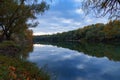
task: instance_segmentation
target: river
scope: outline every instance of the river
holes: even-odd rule
[[[49,43],[45,44],[34,44],[34,47],[33,52],[30,52],[29,56],[27,59],[32,62],[36,63],[38,67],[46,67],[47,73],[48,71],[51,75],[51,80],[88,80],[120,80],[120,47],[119,45],[115,46],[117,45],[101,44],[103,43],[97,44],[89,44],[71,43],[60,43],[52,44]]]

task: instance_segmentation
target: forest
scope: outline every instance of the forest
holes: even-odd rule
[[[120,21],[118,20],[113,20],[112,22],[112,20],[107,23],[108,24],[99,23],[86,26],[83,28],[79,28],[79,29],[66,32],[54,34],[52,35],[48,35],[34,36],[34,42],[47,41],[55,42],[60,41],[77,41],[81,42],[81,41],[96,42],[114,42],[114,41],[116,42],[120,40]]]

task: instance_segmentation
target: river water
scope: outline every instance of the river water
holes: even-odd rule
[[[47,72],[51,74],[51,80],[88,80],[120,80],[120,46],[113,45],[97,44],[77,44],[79,43],[73,44],[74,43],[68,44],[64,44],[61,43],[57,44],[34,44],[34,47],[33,52],[30,53],[28,59],[30,61],[36,63],[38,67],[46,67]]]

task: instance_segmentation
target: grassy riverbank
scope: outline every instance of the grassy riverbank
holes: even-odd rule
[[[21,54],[20,56],[21,49],[20,45],[18,45],[15,43],[11,41],[5,41],[1,43],[0,44],[0,80],[50,80],[50,78],[48,74],[43,70],[38,68],[35,64],[32,63],[27,61],[28,60],[22,59],[20,58]],[[18,57],[19,55],[19,59]]]

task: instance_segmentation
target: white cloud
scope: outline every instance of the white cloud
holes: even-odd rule
[[[65,18],[61,16],[60,17],[58,16],[51,16],[46,18],[46,15],[44,18],[44,16],[38,19],[40,20],[38,20],[40,23],[37,28],[33,29],[34,33],[34,35],[40,35],[51,34],[58,33],[59,31],[59,33],[68,31],[73,30],[84,27],[84,26],[97,23],[106,23],[107,21],[107,19],[105,18],[95,18],[88,16],[85,17],[81,20],[77,20],[73,18]]]
[[[86,21],[87,23],[91,23],[93,20],[89,18],[87,18]]]
[[[62,18],[56,17],[54,17],[50,19],[41,19],[40,20],[39,19],[40,23],[37,28],[35,28],[33,29],[34,33],[34,35],[42,35],[55,33],[59,32],[59,33],[67,31],[76,29],[80,27],[81,27],[81,25],[82,23],[78,21],[72,20],[74,19],[68,19],[64,18],[60,17]]]
[[[81,23],[79,22],[74,22],[74,25],[78,25],[81,26]]]
[[[80,69],[84,69],[85,67],[85,65],[83,64],[77,65],[77,68]]]
[[[71,20],[73,19],[63,19],[61,22],[69,24],[74,21]]]
[[[99,23],[104,23],[104,24],[108,22],[107,18],[96,18],[90,17],[86,17],[84,21],[85,21],[86,25],[94,24]]]
[[[34,47],[45,47],[45,45],[39,44],[34,44]]]
[[[68,12],[70,14],[65,14],[63,10],[62,11],[60,10],[61,11],[57,10],[49,10],[49,11],[45,13],[46,14],[42,16],[38,16],[38,19],[37,19],[40,24],[38,25],[39,26],[33,29],[34,33],[34,35],[42,35],[55,33],[59,32],[59,33],[67,31],[73,30],[84,27],[85,26],[91,24],[100,23],[105,22],[103,23],[107,22],[107,19],[105,18],[100,18],[102,19],[97,18],[97,19],[88,15],[89,16],[85,16],[84,13],[84,11],[80,8],[74,7],[74,9],[72,9],[72,12],[74,13],[69,12],[69,9]],[[77,2],[79,2],[74,4],[78,4],[83,1],[79,0],[75,0],[73,1]]]
[[[42,35],[51,34],[53,33],[47,32],[34,32],[33,35]]]
[[[78,14],[83,14],[84,12],[81,8],[79,9],[77,9],[74,11]]]
[[[76,26],[81,25],[81,22],[80,21],[76,21],[73,19],[62,18],[61,16],[61,18],[55,17],[53,18],[57,21],[56,22],[63,24],[71,25],[72,26]]]
[[[82,0],[74,0],[75,2],[79,2],[80,3],[84,1]]]
[[[55,17],[52,19],[56,19],[54,20],[60,23],[64,23],[69,24],[73,21],[72,19],[68,19],[61,17]]]

